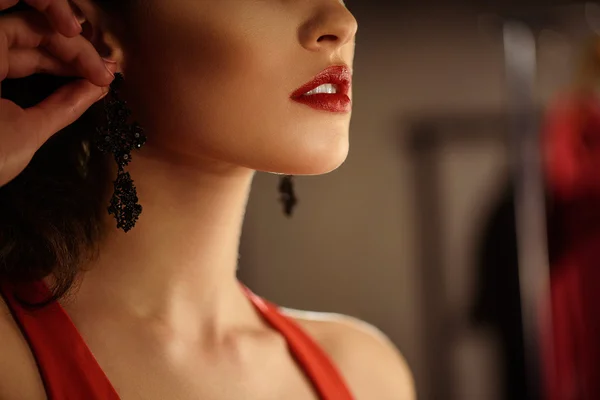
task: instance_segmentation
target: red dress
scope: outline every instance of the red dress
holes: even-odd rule
[[[100,367],[69,317],[59,303],[55,302],[43,308],[33,311],[26,309],[15,299],[12,286],[0,286],[0,291],[31,349],[36,361],[49,400],[118,400],[119,396]],[[264,319],[286,339],[290,351],[313,385],[320,398],[326,400],[349,400],[353,398],[339,372],[324,352],[296,323],[279,312],[277,307],[265,301],[246,289],[246,295]],[[49,291],[44,284],[40,282],[27,286],[26,291],[27,298],[48,298]]]
[[[551,292],[552,325],[547,330],[542,339],[547,345],[543,363],[546,369],[546,398],[553,400],[600,400],[600,100],[592,95],[562,99],[550,112],[543,141],[548,188],[552,198],[551,219],[557,221],[550,230]]]

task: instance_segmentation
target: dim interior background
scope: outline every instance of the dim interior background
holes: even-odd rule
[[[535,25],[538,63],[536,97],[542,109],[570,82],[581,42],[591,34],[589,12],[591,3],[512,1],[493,2],[425,1],[402,2],[349,0],[348,5],[359,21],[355,67],[354,108],[349,159],[340,169],[326,176],[297,178],[296,187],[300,202],[292,220],[285,219],[277,202],[277,176],[259,173],[253,188],[241,246],[240,278],[254,290],[271,300],[288,307],[349,314],[376,325],[396,343],[413,371],[420,400],[504,399],[498,333],[472,324],[470,314],[478,292],[477,254],[484,226],[494,205],[500,200],[509,172],[509,148],[503,118],[508,105],[501,26],[504,17],[521,17]]]

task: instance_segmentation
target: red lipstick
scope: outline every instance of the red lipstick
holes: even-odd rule
[[[349,67],[342,65],[328,67],[307,83],[292,93],[290,97],[295,101],[309,106],[315,109],[331,112],[340,113],[347,113],[351,111],[352,107],[352,102],[348,95],[350,91],[352,78],[352,74]],[[324,85],[332,85],[336,93],[308,93]]]

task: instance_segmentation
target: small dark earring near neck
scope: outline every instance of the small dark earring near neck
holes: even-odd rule
[[[293,213],[294,209],[298,202],[298,200],[295,194],[294,186],[293,177],[292,175],[285,175],[281,177],[279,185],[280,201],[283,205],[284,213],[286,216],[291,217]]]

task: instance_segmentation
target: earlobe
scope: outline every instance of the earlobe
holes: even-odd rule
[[[69,4],[73,12],[77,19],[80,24],[83,24],[87,19],[84,13],[80,7],[81,2],[80,2],[73,0],[69,0]]]
[[[122,68],[124,64],[124,55],[122,49],[118,40],[112,33],[99,31],[101,32],[95,42],[92,42],[100,54],[104,59],[108,59],[117,63],[118,65],[117,72],[122,72]]]
[[[83,29],[81,33],[86,39],[96,46],[96,43],[98,35],[97,29],[98,23],[97,13],[94,13],[94,6],[86,0],[70,0],[69,3],[76,17]]]
[[[77,18],[83,29],[81,35],[87,39],[95,48],[102,58],[111,60],[121,64],[122,60],[122,52],[118,41],[112,32],[109,32],[106,28],[107,25],[103,23],[104,14],[94,3],[89,0],[70,0],[69,2]]]

